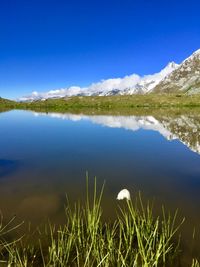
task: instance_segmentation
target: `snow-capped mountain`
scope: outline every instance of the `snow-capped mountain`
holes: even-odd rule
[[[142,94],[150,92],[159,82],[176,69],[177,69],[179,65],[173,62],[171,62],[163,69],[159,72],[152,75],[146,75],[142,77],[136,74],[129,75],[122,78],[116,78],[104,80],[97,83],[92,83],[89,87],[83,88],[77,86],[73,86],[68,88],[53,90],[44,93],[34,92],[31,95],[20,98],[21,101],[27,101],[44,100],[50,98],[58,98],[76,96],[102,96],[115,95]]]
[[[78,86],[74,86],[67,88],[52,90],[44,93],[34,92],[31,95],[23,97],[19,100],[23,101],[27,101],[44,100],[50,98],[57,98],[77,96],[100,96],[121,95],[144,94],[151,92],[178,92],[176,91],[186,92],[189,94],[200,93],[200,49],[199,49],[186,59],[179,65],[173,62],[171,62],[163,69],[159,72],[151,75],[140,76],[136,74],[129,75],[122,78],[115,78],[99,81],[101,82],[94,83],[87,87],[83,88]]]
[[[172,72],[163,79],[154,89],[155,92],[173,92],[180,91],[185,92],[189,94],[200,93],[200,49],[199,49],[186,59]]]

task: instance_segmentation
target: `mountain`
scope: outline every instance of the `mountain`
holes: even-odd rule
[[[153,91],[156,92],[164,92],[168,93],[177,92],[183,92],[189,94],[191,94],[200,93],[200,49],[199,49],[186,59],[172,72],[168,75],[156,86],[155,87]]]
[[[171,62],[163,69],[159,72],[151,75],[140,76],[136,74],[129,75],[122,78],[114,78],[100,81],[100,82],[91,84],[90,86],[82,88],[77,86],[72,86],[72,87],[48,91],[43,93],[35,92],[28,96],[26,96],[20,99],[22,101],[29,101],[44,100],[50,98],[60,98],[76,96],[103,96],[122,95],[145,94],[152,92],[159,93],[174,93],[181,92],[191,94],[200,93],[200,49],[199,49],[186,59],[179,65],[173,62]]]
[[[23,97],[18,100],[23,101],[32,101],[43,100],[51,98],[58,98],[76,96],[102,96],[121,95],[144,94],[152,91],[155,86],[163,79],[172,72],[177,69],[179,65],[171,61],[166,67],[159,72],[151,75],[146,75],[142,77],[136,74],[129,75],[122,78],[114,78],[101,81],[97,83],[94,83],[87,87],[83,88],[76,86],[72,86],[72,87],[54,90],[47,92],[41,93],[37,92],[33,92],[31,95]]]

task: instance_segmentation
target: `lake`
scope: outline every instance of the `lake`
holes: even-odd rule
[[[29,111],[17,111],[0,112],[0,209],[6,221],[15,214],[18,221],[24,220],[29,221],[34,225],[39,225],[48,218],[55,223],[62,223],[64,219],[63,208],[66,201],[66,194],[71,201],[82,199],[85,193],[86,172],[89,176],[89,180],[93,182],[95,175],[99,189],[105,181],[104,197],[102,204],[105,218],[113,218],[117,202],[116,197],[120,189],[127,188],[133,197],[139,190],[145,199],[154,200],[156,211],[163,203],[167,209],[173,211],[178,208],[180,217],[185,217],[186,221],[183,227],[184,247],[194,255],[200,244],[199,239],[200,211],[200,114],[176,114],[172,115],[162,114],[139,116],[131,115],[127,116],[66,114],[52,113],[41,113]],[[195,229],[195,240],[191,240]]]

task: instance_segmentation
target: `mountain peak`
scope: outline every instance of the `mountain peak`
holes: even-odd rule
[[[165,68],[162,69],[160,73],[164,76],[162,77],[165,78],[163,77],[169,74],[179,67],[179,64],[176,63],[172,61],[173,62],[169,62],[165,67]]]
[[[173,61],[171,62],[169,62],[166,67],[167,68],[174,68],[174,69],[180,65],[178,64]]]

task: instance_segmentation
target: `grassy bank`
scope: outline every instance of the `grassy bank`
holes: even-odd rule
[[[129,112],[133,109],[143,108],[148,109],[171,108],[189,108],[200,107],[200,95],[193,95],[189,96],[185,95],[169,94],[147,94],[145,95],[138,95],[118,96],[120,95],[101,97],[103,96],[89,97],[76,97],[57,99],[50,99],[43,101],[37,101],[30,103],[19,103],[12,101],[0,101],[0,109],[4,108],[17,109],[23,109],[43,111],[74,112],[72,113],[85,112],[89,113],[96,112],[115,112],[119,111],[124,112]]]
[[[143,107],[149,108],[172,107],[200,107],[200,95],[190,96],[181,95],[153,94],[149,94],[147,95],[118,96],[94,97],[76,97],[61,99],[50,99],[43,101],[39,101],[31,103],[21,103],[20,105],[27,109],[31,108],[36,109],[45,109],[59,111],[65,110],[69,111],[84,110],[92,110],[90,109],[97,110],[124,110]]]
[[[5,239],[6,234],[14,230],[10,222],[5,228],[1,223],[0,228],[1,266],[29,267],[38,266],[51,267],[49,266],[62,267],[70,266],[79,267],[97,267],[102,266],[106,267],[139,266],[143,267],[166,266],[176,266],[183,252],[179,251],[179,238],[180,228],[183,221],[177,220],[177,213],[171,215],[165,212],[164,208],[162,209],[161,216],[155,216],[151,205],[143,202],[140,194],[130,201],[125,200],[118,202],[117,213],[117,217],[115,221],[106,221],[102,219],[102,215],[101,202],[103,194],[103,188],[98,193],[95,182],[93,195],[91,196],[87,190],[85,204],[76,203],[73,207],[68,202],[65,209],[66,217],[66,224],[57,228],[50,225],[46,231],[40,232],[40,236],[34,246],[23,239],[8,244]],[[198,260],[193,260],[192,267],[199,267]],[[46,236],[46,241],[43,240]]]

